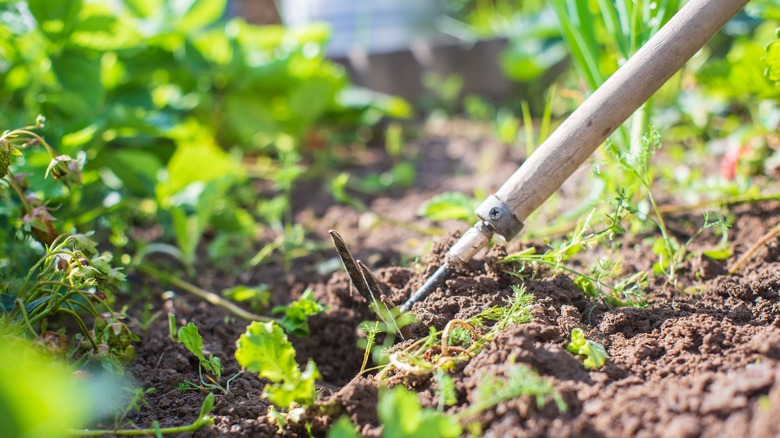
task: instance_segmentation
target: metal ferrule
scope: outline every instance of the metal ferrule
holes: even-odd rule
[[[475,213],[492,228],[493,232],[501,236],[508,241],[510,240],[523,228],[524,224],[519,220],[508,206],[495,195],[491,195],[476,208]]]
[[[493,236],[493,232],[490,226],[484,222],[480,221],[467,231],[450,249],[447,255],[448,263],[457,264],[461,264],[466,263],[472,259],[479,251],[487,246]]]

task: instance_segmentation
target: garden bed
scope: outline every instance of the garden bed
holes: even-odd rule
[[[521,285],[534,300],[528,307],[532,321],[509,325],[469,359],[457,362],[448,372],[455,384],[455,403],[442,409],[448,415],[461,415],[467,432],[496,436],[769,436],[780,434],[774,417],[780,409],[780,250],[775,237],[733,276],[727,271],[737,258],[777,224],[780,202],[762,202],[729,207],[734,219],[729,235],[732,257],[720,262],[701,255],[689,257],[680,265],[675,286],[658,275],[649,277],[646,308],[610,307],[583,294],[571,275],[538,266],[499,263],[503,256],[530,246],[544,247],[542,239],[494,246],[488,254],[451,273],[432,295],[412,308],[418,322],[402,331],[407,338],[396,350],[429,336],[429,326],[442,331],[451,319],[467,320],[496,305],[504,305]],[[440,387],[435,375],[395,369],[379,382],[371,371],[358,377],[363,359],[357,328],[362,321],[376,319],[341,270],[322,273],[323,267],[334,266],[335,248],[294,260],[288,270],[272,263],[230,279],[203,266],[195,284],[216,291],[238,284],[268,284],[273,292],[272,305],[286,304],[309,288],[327,309],[310,320],[311,335],[292,339],[301,366],[312,357],[322,374],[317,387],[330,416],[311,414],[300,424],[289,424],[280,431],[267,418],[268,401],[261,397],[265,381],[246,371],[231,382],[228,394],[217,392],[213,424],[192,436],[307,436],[307,421],[314,436],[324,436],[338,416],[347,416],[365,437],[382,434],[376,409],[380,385],[403,385],[416,391],[424,407],[439,407]],[[336,203],[314,184],[293,197],[296,216],[325,243],[328,229],[338,229],[358,258],[367,262],[385,290],[385,301],[400,305],[442,262],[445,251],[465,224],[453,221],[438,224],[447,233],[436,238],[419,232],[432,223],[415,215],[423,201],[445,191],[495,190],[522,160],[521,152],[486,139],[474,125],[453,123],[428,130],[416,144],[418,177],[412,188],[363,199],[373,213],[360,213]],[[165,428],[195,421],[206,392],[178,390],[182,380],[198,381],[196,358],[170,337],[166,318],[157,318],[141,336],[135,361],[128,368],[137,385],[156,390],[145,397],[148,403],[130,418],[137,426],[149,427],[155,419]],[[179,325],[194,321],[203,337],[205,351],[220,357],[228,377],[241,370],[234,357],[235,343],[249,322],[175,288],[158,307],[174,314]],[[507,379],[524,364],[552,384],[559,398],[513,397],[469,416],[463,412],[479,402],[478,388],[487,375]],[[650,270],[656,258],[642,235],[628,234],[620,245],[625,275]],[[586,370],[581,359],[566,350],[574,328],[582,328],[588,339],[603,344],[610,357],[600,369]],[[666,216],[669,230],[683,239],[702,222],[696,211]],[[370,151],[354,160],[354,174],[388,167],[387,156]],[[718,238],[706,232],[689,248],[692,255]],[[169,286],[151,283],[160,298]],[[149,286],[146,279],[139,275],[131,280]],[[588,253],[573,263],[588,264]],[[542,227],[541,218],[527,226]]]

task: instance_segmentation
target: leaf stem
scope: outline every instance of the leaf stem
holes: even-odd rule
[[[778,225],[758,239],[732,266],[729,270],[729,275],[733,275],[745,264],[753,257],[755,252],[763,246],[771,239],[780,233],[780,223]]]
[[[183,426],[160,428],[134,429],[112,430],[84,430],[72,429],[67,431],[68,435],[87,437],[91,437],[108,435],[125,436],[154,436],[158,434],[170,434],[188,432],[195,432],[208,425],[213,424],[213,418],[209,416],[197,419],[194,423]]]
[[[279,322],[278,319],[260,315],[250,312],[240,307],[228,300],[214,293],[198,287],[181,279],[159,270],[146,264],[139,264],[137,269],[162,281],[170,284],[194,295],[212,304],[222,308],[239,317],[248,321]]]

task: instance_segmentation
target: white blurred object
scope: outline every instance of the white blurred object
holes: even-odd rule
[[[281,0],[280,7],[282,20],[285,25],[294,28],[313,22],[326,22],[332,27],[332,37],[327,49],[328,56],[339,58],[353,58],[360,55],[385,53],[406,50],[421,43],[430,44],[446,37],[435,29],[436,22],[444,15],[444,3],[440,0]]]

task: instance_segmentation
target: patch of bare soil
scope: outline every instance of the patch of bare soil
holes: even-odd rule
[[[509,327],[474,357],[453,371],[458,402],[446,412],[457,413],[474,400],[475,389],[485,374],[504,375],[514,363],[525,363],[552,382],[569,408],[561,413],[552,401],[540,407],[528,396],[504,401],[476,417],[485,437],[543,436],[670,437],[717,436],[780,436],[780,317],[780,242],[773,241],[736,275],[728,276],[725,267],[734,261],[718,262],[693,258],[684,264],[678,289],[655,280],[649,291],[649,305],[646,309],[606,308],[583,295],[569,276],[545,271],[522,282],[535,300],[532,308],[533,322]],[[357,345],[357,324],[372,317],[361,298],[352,292],[344,272],[320,276],[313,267],[319,262],[335,257],[334,253],[297,260],[287,275],[277,266],[266,266],[239,279],[224,279],[213,273],[203,278],[202,286],[218,289],[240,281],[268,283],[275,290],[274,303],[290,302],[309,286],[329,309],[311,320],[311,336],[293,340],[300,364],[313,357],[322,373],[319,389],[335,410],[349,417],[365,437],[381,435],[376,410],[378,384],[371,376],[356,378],[364,353]],[[359,258],[370,261],[375,271],[391,302],[399,304],[438,266],[455,234],[435,239],[386,222],[375,228],[361,228],[360,214],[323,200],[300,207],[298,217],[313,224],[324,241],[328,228],[338,228]],[[446,136],[434,134],[420,141],[421,169],[429,169],[412,190],[392,197],[368,200],[371,207],[402,222],[429,225],[413,215],[422,201],[445,190],[495,189],[513,171],[520,159],[515,152],[502,147],[488,148],[477,135],[472,138],[450,127]],[[157,388],[133,421],[143,427],[157,419],[164,428],[194,421],[205,393],[180,391],[176,386],[184,380],[198,380],[196,359],[168,337],[167,321],[154,321],[137,347],[137,359],[128,369],[140,386]],[[451,273],[432,295],[412,308],[419,320],[410,333],[415,340],[427,335],[429,325],[441,330],[451,318],[466,319],[503,302],[522,281],[508,272],[514,267],[496,263],[505,250],[497,245],[485,257]],[[215,424],[191,436],[273,436],[279,432],[266,419],[267,403],[260,397],[264,382],[247,372],[234,379],[227,394],[216,393]],[[176,314],[179,323],[196,322],[204,338],[205,350],[221,357],[227,377],[240,371],[233,355],[236,341],[248,324],[213,306],[181,295],[162,304]],[[729,237],[736,257],[777,223],[778,203],[734,207],[735,222]],[[610,357],[602,369],[586,372],[581,361],[566,350],[572,328],[583,328],[589,339],[603,343]],[[437,406],[433,376],[416,376],[408,380],[426,406]],[[625,265],[648,268],[654,256],[640,243],[625,247]],[[324,437],[332,420],[325,416],[310,419],[312,435]],[[477,158],[489,149],[497,170],[479,174]],[[424,262],[408,268],[396,266],[409,251],[427,255]],[[290,425],[281,432],[285,436],[307,436],[302,425]],[[438,241],[431,251],[424,243]],[[481,175],[473,180],[462,175]]]

